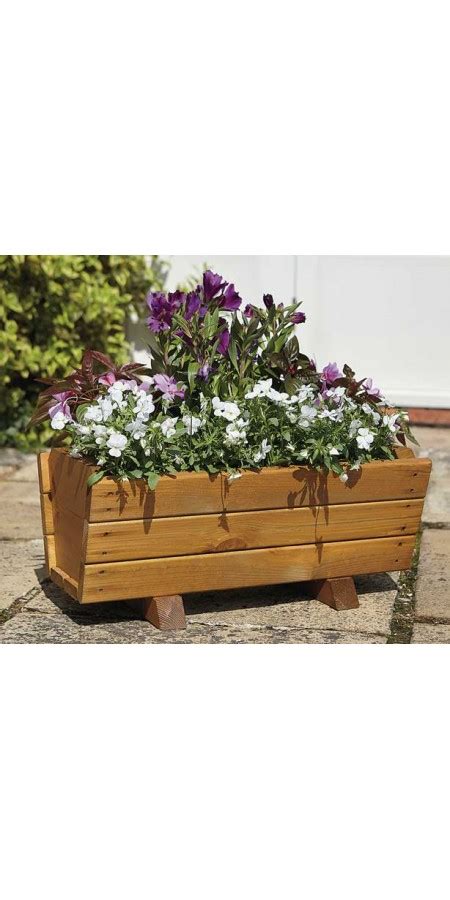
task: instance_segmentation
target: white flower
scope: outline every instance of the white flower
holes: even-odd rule
[[[228,482],[231,482],[236,480],[243,476],[241,472],[235,472],[233,473],[229,473],[227,477]]]
[[[176,429],[175,425],[179,417],[167,417],[162,423],[158,423],[159,427],[160,427],[164,437],[169,438],[173,437],[176,433]]]
[[[252,399],[258,397],[267,397],[272,389],[272,379],[270,378],[265,380],[261,380],[254,385],[253,389],[247,392],[244,399]]]
[[[300,416],[299,423],[300,427],[308,428],[317,415],[317,409],[311,406],[307,405],[302,405],[300,411]]]
[[[349,427],[349,434],[350,440],[354,438],[358,430],[361,425],[361,420],[357,419],[352,420]]]
[[[261,444],[260,450],[255,453],[253,458],[255,462],[258,462],[265,459],[268,454],[272,448],[272,447],[265,438]]]
[[[389,432],[395,433],[398,429],[397,418],[399,417],[395,414],[390,416],[385,414],[382,419],[382,425],[388,427]]]
[[[143,420],[146,421],[155,408],[152,395],[139,390],[136,400],[136,403],[132,410],[137,414],[137,416]]]
[[[280,392],[275,389],[271,388],[267,395],[268,399],[269,399],[276,403],[281,404],[288,404],[291,402],[288,394],[284,392]]]
[[[359,449],[364,449],[369,450],[374,439],[374,434],[367,428],[359,428],[358,433],[356,438]]]
[[[115,431],[112,431],[107,441],[107,446],[109,449],[109,455],[115,457],[120,457],[127,443],[127,438],[126,436]]]
[[[245,431],[238,428],[235,423],[230,423],[226,428],[225,445],[232,446],[236,444],[243,443],[247,443],[246,435]]]
[[[381,418],[380,414],[372,407],[368,403],[364,403],[361,408],[367,415],[371,416],[375,424],[377,424],[380,422]]]
[[[74,423],[75,430],[81,435],[85,436],[90,434],[91,430],[91,428],[85,425],[82,425],[78,423]]]
[[[83,417],[85,421],[92,421],[97,423],[101,423],[103,419],[103,414],[101,408],[97,404],[93,404],[86,409]]]
[[[100,409],[102,413],[103,421],[106,421],[112,415],[113,409],[113,405],[111,401],[108,397],[100,397],[97,402]]]
[[[328,450],[330,456],[338,456],[340,452],[336,447],[330,447],[332,448]]]
[[[344,472],[339,475],[339,480],[344,483],[346,483],[348,480],[348,474]]]
[[[221,401],[218,397],[214,397],[212,403],[214,411],[214,415],[226,419],[227,421],[232,422],[241,416],[240,410],[237,404],[233,402]]]
[[[329,419],[332,421],[337,421],[342,419],[342,410],[338,407],[333,409],[329,409],[325,408],[319,414],[319,419]]]
[[[198,431],[202,424],[202,420],[194,416],[189,415],[185,415],[181,418],[188,434],[191,435],[195,434]]]
[[[82,454],[74,447],[72,447],[69,451],[69,456],[73,458],[82,458]]]
[[[140,418],[136,418],[136,419],[129,423],[125,426],[125,430],[130,433],[130,434],[135,440],[139,440],[145,437],[145,428]]]
[[[65,415],[60,411],[55,414],[51,420],[51,427],[55,430],[61,430],[65,428],[66,423],[70,421],[70,418]]]

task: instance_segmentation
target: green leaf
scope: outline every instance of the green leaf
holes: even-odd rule
[[[87,481],[87,486],[90,487],[97,483],[105,477],[107,473],[103,470],[100,470],[95,472],[90,475]]]
[[[234,339],[231,339],[229,346],[228,353],[233,366],[239,375],[239,366],[238,362],[237,357],[236,343]]]
[[[155,489],[158,482],[159,482],[160,478],[159,474],[152,471],[147,474],[147,480],[148,486],[150,490],[154,490]]]

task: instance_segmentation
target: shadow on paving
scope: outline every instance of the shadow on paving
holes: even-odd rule
[[[220,591],[213,591],[184,595],[185,615],[190,616],[200,613],[216,613],[247,609],[268,608],[287,603],[311,603],[311,597],[302,594],[301,583],[276,585]],[[77,624],[84,626],[101,623],[110,624],[126,621],[140,620],[139,616],[127,603],[118,601],[89,604],[79,604],[47,578],[41,585],[41,589],[49,603]],[[388,573],[382,573],[355,577],[355,585],[359,596],[397,590],[397,584]],[[30,601],[27,605],[28,610],[44,611]],[[338,614],[330,610],[336,617],[336,628],[339,624]],[[47,605],[46,612],[50,611]]]

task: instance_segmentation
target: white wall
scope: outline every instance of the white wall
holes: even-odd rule
[[[272,293],[277,301],[290,301],[295,293],[302,301],[308,322],[299,329],[305,351],[314,356],[320,365],[336,360],[340,365],[347,361],[360,376],[371,376],[394,404],[415,406],[450,407],[450,257],[272,256],[208,256],[171,256],[171,270],[167,285],[170,290],[205,262],[235,284],[244,300],[259,303],[263,293]],[[142,347],[142,329],[134,332],[137,348]]]

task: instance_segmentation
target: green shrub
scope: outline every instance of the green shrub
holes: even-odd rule
[[[165,265],[155,256],[148,265],[144,256],[0,256],[0,445],[13,445],[21,449],[36,449],[46,443],[53,433],[48,426],[25,430],[41,388],[35,379],[39,377],[62,377],[80,362],[84,348],[95,349],[107,353],[120,364],[130,356],[125,332],[126,318],[131,311],[142,311],[145,294],[149,289],[158,290],[164,285]]]

